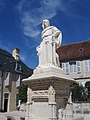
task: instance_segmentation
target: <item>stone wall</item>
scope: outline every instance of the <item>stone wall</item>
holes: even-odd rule
[[[89,120],[90,118],[90,103],[74,103],[73,106],[74,120]]]

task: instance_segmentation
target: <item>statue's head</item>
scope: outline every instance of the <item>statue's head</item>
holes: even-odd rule
[[[44,29],[50,26],[50,24],[49,20],[45,19],[44,19],[42,23],[42,25],[43,29]]]

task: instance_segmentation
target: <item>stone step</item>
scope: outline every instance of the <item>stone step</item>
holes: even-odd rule
[[[84,117],[82,117],[74,119],[75,120],[84,120]]]
[[[6,115],[5,117],[4,113],[0,113],[0,120],[6,120]]]
[[[0,113],[0,120],[7,120],[7,118],[10,118],[12,120],[21,120],[21,118],[25,118],[25,112],[19,111],[12,111],[14,112],[10,112]]]

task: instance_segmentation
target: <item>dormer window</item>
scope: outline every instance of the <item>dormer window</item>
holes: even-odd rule
[[[15,69],[16,71],[21,72],[21,65],[19,61],[16,61],[16,65]]]
[[[20,61],[19,60],[19,55],[16,55],[16,60]]]

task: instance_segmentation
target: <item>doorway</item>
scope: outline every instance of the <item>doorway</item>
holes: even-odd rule
[[[8,107],[9,97],[9,93],[4,93],[4,112],[7,112],[8,111]]]

